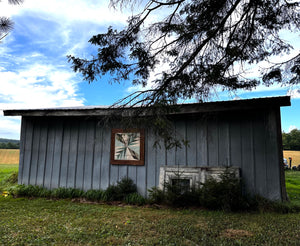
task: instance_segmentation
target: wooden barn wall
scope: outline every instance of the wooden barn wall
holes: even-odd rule
[[[237,166],[241,168],[241,174],[250,193],[258,193],[270,199],[281,199],[279,159],[278,132],[278,123],[275,119],[279,109],[268,110],[239,112],[188,117],[175,119],[176,134],[181,138],[185,138],[189,141],[188,145],[180,149],[166,150],[162,148],[153,149],[155,138],[149,131],[145,130],[145,166],[110,165],[110,148],[111,128],[100,126],[96,119],[61,117],[23,117],[22,122],[21,146],[19,174],[19,183],[24,184],[40,185],[48,188],[67,187],[73,187],[86,190],[91,189],[106,189],[109,185],[114,184],[123,177],[130,177],[136,184],[140,193],[147,197],[147,190],[154,186],[158,186],[160,166],[169,165],[178,165],[195,167],[204,166]]]

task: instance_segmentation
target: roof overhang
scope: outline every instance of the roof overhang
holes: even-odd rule
[[[256,109],[273,108],[284,106],[291,106],[290,96],[282,96],[280,97],[259,98],[253,99],[249,99],[226,101],[222,101],[201,103],[181,104],[177,105],[176,110],[170,113],[172,115],[176,115],[195,114],[211,112],[220,112],[240,110]],[[119,114],[123,116],[128,116],[133,115],[134,110],[143,109],[138,107],[130,108],[105,107],[97,106],[84,106],[82,107],[68,107],[54,108],[32,109],[19,109],[3,110],[5,116],[106,116],[114,114]]]

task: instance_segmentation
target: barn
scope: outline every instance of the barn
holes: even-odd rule
[[[155,186],[160,186],[164,180],[171,179],[175,170],[180,170],[183,180],[191,185],[208,177],[217,175],[228,166],[243,178],[247,191],[253,194],[259,194],[271,200],[287,200],[282,162],[281,120],[280,111],[280,106],[290,106],[290,97],[277,97],[177,105],[179,109],[168,116],[174,124],[176,132],[188,140],[188,144],[180,148],[167,149],[163,147],[159,148],[153,148],[156,138],[151,130],[146,128],[133,128],[129,130],[123,129],[119,122],[114,122],[108,125],[99,123],[103,117],[114,113],[119,109],[108,107],[86,107],[35,109],[22,109],[4,110],[4,116],[22,116],[19,176],[19,183],[37,185],[52,189],[59,187],[71,187],[85,190],[94,189],[105,189],[124,177],[129,177],[134,181],[140,194],[147,197],[147,190]]]

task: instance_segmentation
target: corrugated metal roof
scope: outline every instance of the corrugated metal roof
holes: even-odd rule
[[[291,106],[290,96],[282,96],[280,97],[271,97],[248,99],[225,101],[220,101],[200,103],[179,104],[175,106],[177,106],[179,110],[171,114],[186,114],[206,112],[224,111],[233,110],[255,108],[265,108],[285,106]],[[3,110],[5,116],[103,116],[112,114],[118,112],[125,116],[131,115],[132,111],[137,109],[140,107],[126,107],[124,108],[108,106],[81,106],[77,107],[61,107],[51,108],[29,109],[17,109]]]

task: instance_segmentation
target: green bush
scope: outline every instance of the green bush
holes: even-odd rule
[[[212,209],[219,209],[231,211],[245,210],[245,209],[249,208],[249,202],[247,197],[243,193],[242,187],[241,180],[234,175],[236,174],[226,171],[220,176],[220,180],[218,181],[214,179],[208,179],[203,185],[201,189],[200,201],[200,205]]]
[[[88,190],[88,191],[84,193],[84,197],[88,200],[93,201],[99,201],[103,200],[104,192],[105,191],[99,190]]]
[[[164,203],[173,206],[178,206],[182,207],[189,206],[202,206],[211,209],[219,209],[231,211],[235,211],[248,209],[252,206],[257,207],[257,204],[248,197],[243,194],[241,180],[234,175],[236,174],[226,171],[221,175],[219,180],[212,179],[208,179],[205,183],[198,187],[187,188],[180,182],[165,182],[163,191],[155,187],[149,190],[149,194],[150,202],[155,203]],[[178,180],[181,178],[178,175]]]
[[[154,203],[161,204],[165,202],[165,195],[163,191],[164,190],[162,190],[157,187],[152,187],[152,188],[148,190],[149,196],[149,201],[150,203]]]
[[[143,199],[136,194],[137,191],[136,186],[131,179],[126,177],[117,182],[117,185],[112,185],[108,187],[105,191],[99,190],[89,190],[85,192],[79,189],[62,187],[51,190],[42,187],[30,185],[18,185],[10,189],[10,194],[17,196],[38,197],[48,197],[66,199],[79,198],[83,197],[88,200],[95,201],[101,201],[99,200],[108,201],[122,201],[126,198],[129,202],[136,200],[136,204],[140,204],[144,203]],[[14,174],[8,179],[14,181],[18,174]],[[131,196],[126,197],[131,194],[135,194]]]
[[[199,195],[202,191],[198,188],[194,187],[187,189],[184,187],[179,183],[171,184],[173,183],[168,183],[166,182],[164,186],[165,199],[165,203],[169,205],[182,207],[194,205],[199,205]]]
[[[137,192],[137,188],[132,179],[128,178],[129,177],[124,177],[119,181],[117,182],[117,186],[119,190],[120,195],[124,197],[122,198],[126,197],[126,195]]]
[[[110,186],[104,191],[103,196],[103,200],[106,201],[114,201],[121,200],[122,196],[120,196],[119,188],[115,185],[112,185]]]
[[[131,193],[127,195],[124,200],[127,204],[140,205],[144,205],[146,203],[146,199],[144,197],[137,193]]]
[[[16,184],[18,181],[18,170],[17,172],[13,172],[9,177],[4,180],[5,183]]]
[[[10,193],[15,196],[19,196],[34,197],[50,197],[51,193],[51,191],[43,187],[30,185],[18,185],[11,189],[10,188]]]
[[[123,201],[127,195],[137,192],[137,190],[136,186],[133,181],[129,178],[127,177],[123,177],[119,182],[118,180],[117,185],[112,185],[110,186],[104,191],[103,198],[104,201]]]
[[[79,189],[71,188],[60,187],[51,191],[51,196],[55,198],[65,199],[68,198],[70,199],[75,198],[79,198],[83,196],[85,192]]]

